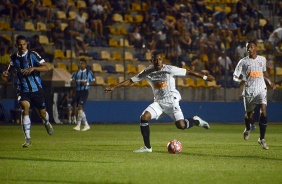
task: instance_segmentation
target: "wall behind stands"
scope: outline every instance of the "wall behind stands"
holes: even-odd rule
[[[88,101],[85,107],[85,109],[88,121],[92,123],[139,123],[139,118],[144,109],[152,102],[149,101]],[[243,122],[244,111],[243,102],[181,102],[180,104],[185,117],[192,117],[195,115],[197,115],[209,122],[228,123],[234,123]],[[268,118],[269,122],[282,122],[282,102],[269,102],[267,108]],[[14,108],[14,100],[2,100],[2,103],[5,108],[7,112]],[[159,122],[172,122],[169,117],[165,117],[157,121]]]

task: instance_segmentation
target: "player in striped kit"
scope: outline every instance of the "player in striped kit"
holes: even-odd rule
[[[187,129],[193,127],[194,125],[209,129],[210,127],[208,123],[197,116],[190,118],[184,119],[182,111],[179,105],[179,101],[181,100],[181,94],[177,91],[174,76],[184,76],[189,75],[201,78],[205,80],[210,81],[214,80],[214,77],[210,75],[207,76],[199,73],[169,65],[163,64],[163,60],[159,52],[155,51],[152,54],[151,63],[152,61],[153,65],[148,67],[137,75],[118,84],[105,89],[105,92],[112,92],[115,88],[120,87],[125,87],[142,80],[147,80],[151,87],[153,91],[154,97],[154,102],[147,107],[143,112],[140,118],[140,128],[144,143],[144,147],[138,150],[133,151],[136,152],[152,152],[152,148],[150,144],[150,136],[149,121],[152,119],[157,119],[160,117],[167,115],[171,117],[174,121],[177,128],[180,129]]]
[[[17,53],[12,54],[10,58],[10,64],[8,70],[3,72],[3,76],[8,77],[11,70],[15,70],[18,78],[17,87],[17,93],[18,101],[19,105],[22,110],[22,120],[21,122],[26,141],[22,146],[24,148],[31,146],[31,138],[30,134],[31,122],[29,115],[29,110],[31,106],[34,106],[37,110],[49,135],[52,135],[54,132],[52,126],[49,121],[49,116],[46,110],[46,106],[40,76],[40,72],[44,72],[49,70],[46,64],[44,59],[36,52],[27,50],[28,41],[26,37],[22,35],[18,35],[16,39],[16,48],[18,49]]]
[[[246,49],[248,54],[248,56],[241,59],[238,63],[235,69],[233,76],[234,81],[240,82],[240,88],[239,92],[243,97],[244,105],[246,113],[244,119],[246,128],[244,129],[243,136],[244,140],[248,140],[250,135],[250,126],[253,122],[254,108],[259,105],[261,113],[259,121],[260,132],[260,136],[258,142],[262,147],[264,149],[269,149],[269,148],[264,138],[267,126],[267,116],[266,112],[267,100],[267,86],[265,85],[271,86],[274,90],[275,86],[268,78],[268,74],[266,70],[266,58],[257,54],[257,49],[258,51],[257,45],[255,41],[248,41],[246,45]]]
[[[71,79],[72,83],[76,83],[76,89],[74,97],[74,102],[73,109],[75,116],[77,113],[77,125],[73,129],[77,131],[80,131],[80,127],[82,122],[83,122],[85,126],[84,127],[81,131],[86,131],[90,129],[90,127],[87,121],[85,112],[84,111],[84,106],[87,101],[88,96],[89,92],[90,86],[95,84],[95,79],[92,72],[90,71],[86,68],[87,64],[86,60],[84,59],[80,59],[80,61],[79,65],[80,69],[76,72],[74,72]]]

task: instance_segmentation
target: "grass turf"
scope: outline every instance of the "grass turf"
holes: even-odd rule
[[[245,127],[241,124],[211,124],[211,129],[207,130],[197,127],[182,131],[177,129],[173,124],[157,124],[151,123],[151,144],[153,148],[153,153],[133,153],[132,151],[141,147],[143,143],[138,124],[130,125],[92,125],[90,130],[86,132],[75,132],[70,125],[54,125],[55,134],[51,136],[47,134],[43,125],[31,125],[32,146],[28,148],[20,148],[24,140],[20,125],[0,125],[0,183],[95,183],[99,184],[108,183],[151,183],[155,184],[176,183],[248,183],[264,183],[282,183],[282,145],[281,124],[270,124],[267,129],[266,140],[271,149],[265,151],[257,142],[259,135],[259,127],[252,132],[248,141],[243,140],[242,132]],[[167,142],[173,139],[177,139],[184,145],[181,154],[169,154],[166,149]]]

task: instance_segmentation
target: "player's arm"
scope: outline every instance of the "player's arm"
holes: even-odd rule
[[[29,75],[31,72],[36,71],[41,72],[45,72],[49,71],[49,70],[48,66],[44,63],[40,63],[40,65],[38,66],[34,66],[29,68],[23,69],[21,71],[23,75]]]
[[[244,89],[245,83],[245,81],[241,80],[239,86],[238,96],[241,97]]]
[[[200,73],[190,70],[186,70],[186,77],[187,75],[194,76],[200,78],[201,78],[207,81],[212,81],[216,79],[211,75],[207,75]]]
[[[268,75],[269,77],[268,72],[265,71],[264,74],[264,80],[267,86],[269,86],[274,90],[276,88],[276,84],[270,81],[270,78],[269,80]]]
[[[124,87],[128,86],[134,83],[131,79],[126,79],[128,80],[125,80],[115,85],[109,87],[105,89],[105,93],[112,92],[115,88]]]

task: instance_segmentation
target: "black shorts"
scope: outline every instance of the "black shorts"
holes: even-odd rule
[[[39,110],[46,109],[45,99],[44,96],[43,92],[21,92],[17,94],[18,98],[18,103],[22,102],[23,101],[28,101],[32,107],[34,107]]]
[[[87,101],[88,97],[88,95],[89,91],[87,90],[83,90],[81,91],[77,91],[75,92],[74,103],[77,103],[77,105],[81,105],[84,106]]]

